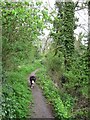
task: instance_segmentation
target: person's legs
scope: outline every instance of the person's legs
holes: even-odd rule
[[[33,79],[32,82],[31,88],[33,88],[35,83]]]

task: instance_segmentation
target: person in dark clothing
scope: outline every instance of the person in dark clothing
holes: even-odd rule
[[[39,68],[37,69],[29,75],[29,79],[30,87],[33,88],[36,81],[37,76],[36,78],[36,72],[39,71]]]
[[[35,80],[36,82],[36,77],[34,76],[30,76],[30,87],[33,88],[34,86]]]

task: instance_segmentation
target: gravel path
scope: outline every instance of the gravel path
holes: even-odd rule
[[[35,84],[34,88],[32,89],[33,101],[34,99],[34,104],[32,108],[32,113],[31,118],[54,118],[52,113],[50,105],[48,105],[45,98],[42,94],[42,92],[40,88],[39,89],[38,85]]]

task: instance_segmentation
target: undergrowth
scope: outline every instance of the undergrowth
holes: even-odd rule
[[[2,83],[2,119],[6,119],[5,120],[9,118],[9,119],[12,118],[26,118],[29,114],[30,116],[30,104],[32,101],[32,97],[31,92],[28,86],[28,82],[27,77],[30,72],[31,70],[32,72],[32,68],[30,66],[22,65],[20,66],[18,66],[16,70],[10,71],[5,71],[5,73],[3,75],[4,77],[2,81],[3,85]]]
[[[37,75],[38,77],[37,83],[39,84],[43,91],[45,97],[47,98],[49,104],[50,103],[51,103],[54,109],[55,117],[56,118],[62,120],[69,120],[73,119],[72,116],[72,111],[74,100],[71,96],[65,94],[61,95],[60,90],[57,88],[55,86],[53,82],[49,76],[48,75],[46,71],[45,67],[43,68],[42,66],[41,71],[39,71]]]

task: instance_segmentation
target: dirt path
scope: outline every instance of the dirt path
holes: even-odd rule
[[[47,103],[46,100],[42,94],[42,92],[40,88],[39,89],[38,85],[35,84],[35,86],[32,90],[33,100],[34,100],[34,104],[32,108],[32,112],[33,110],[31,117],[32,118],[54,118],[52,113],[51,108]]]

